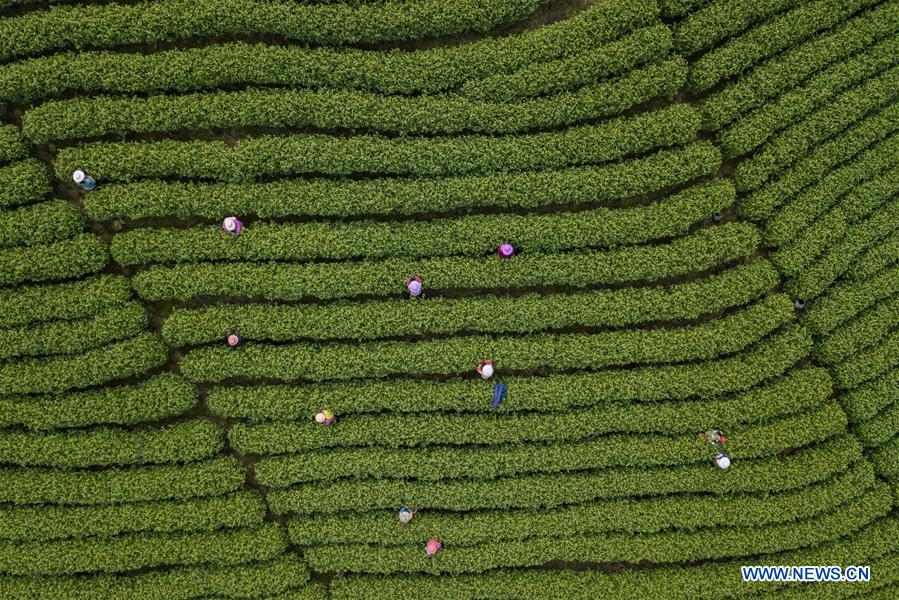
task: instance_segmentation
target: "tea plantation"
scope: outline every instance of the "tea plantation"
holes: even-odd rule
[[[275,599],[899,598],[899,165],[899,0],[0,0],[0,598],[185,600],[190,598]],[[743,581],[741,565],[869,565],[868,582],[803,583]]]

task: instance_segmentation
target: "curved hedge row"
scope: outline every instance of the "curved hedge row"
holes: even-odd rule
[[[132,44],[149,44],[182,40],[247,35],[270,35],[307,43],[326,45],[377,44],[472,32],[482,32],[522,19],[545,4],[547,0],[422,0],[412,2],[351,5],[339,3],[321,6],[274,0],[155,0],[133,5],[110,4],[78,6],[59,6],[4,19],[0,23],[0,60],[4,62],[20,57],[37,55],[60,49],[107,48]]]
[[[0,289],[0,327],[21,326],[58,319],[75,319],[91,317],[110,307],[124,303],[133,295],[129,281],[124,277],[113,275],[102,275],[70,283],[20,287],[12,289]]]
[[[877,302],[891,297],[899,292],[899,265],[896,265],[868,280],[858,282],[848,281],[834,286],[825,294],[809,306],[803,318],[803,324],[814,334],[822,336],[827,334]]]
[[[776,272],[766,261],[756,261],[695,282],[666,287],[603,290],[574,294],[526,295],[518,297],[477,297],[454,299],[434,298],[426,302],[386,301],[326,305],[222,305],[199,309],[176,309],[163,324],[162,336],[172,347],[218,341],[233,327],[239,328],[242,337],[249,340],[344,339],[360,340],[423,334],[474,333],[531,333],[547,329],[581,325],[593,327],[631,325],[644,322],[691,318],[750,302],[775,286],[778,280]]]
[[[429,532],[439,532],[441,541],[453,547],[506,539],[521,540],[534,535],[549,537],[622,532],[655,533],[668,529],[692,529],[718,527],[756,526],[794,521],[818,515],[856,498],[875,483],[873,468],[868,462],[861,462],[832,479],[806,488],[774,494],[709,497],[688,495],[654,497],[635,502],[630,499],[612,500],[547,510],[522,509],[511,511],[485,511],[466,514],[421,512],[405,527],[397,527],[393,515],[380,512],[292,518],[288,524],[291,542],[309,547],[333,544],[366,543],[384,545],[415,544],[426,538]]]
[[[889,330],[896,325],[896,320],[899,313],[899,294],[878,304],[853,320],[839,327],[823,339],[817,342],[814,351],[815,357],[825,365],[834,366],[856,354],[868,345],[881,341]]]
[[[893,403],[869,420],[856,425],[853,430],[863,444],[867,447],[876,447],[888,442],[892,438],[899,434],[899,403]]]
[[[197,388],[179,376],[169,373],[162,373],[136,385],[111,387],[68,394],[24,397],[10,396],[0,398],[0,427],[23,426],[32,430],[43,430],[101,424],[115,424],[124,425],[156,421],[186,412],[198,403],[198,393]]]
[[[241,491],[230,494],[211,498],[87,507],[57,506],[0,508],[0,539],[26,542],[68,538],[80,538],[92,536],[111,536],[137,532],[180,532],[256,526],[262,525],[265,512],[264,503],[259,495],[251,491]]]
[[[235,43],[153,53],[89,52],[56,54],[0,67],[0,100],[24,104],[49,95],[59,95],[66,91],[147,93],[155,91],[181,92],[239,85],[277,85],[312,88],[365,89],[391,94],[440,93],[456,87],[468,80],[512,72],[531,64],[548,61],[590,50],[614,40],[635,29],[657,23],[658,8],[654,0],[611,0],[595,5],[568,19],[516,35],[487,38],[473,43],[435,48],[413,52],[378,51]]]
[[[899,62],[899,39],[887,39],[859,54],[855,55],[824,70],[801,85],[739,120],[727,129],[719,133],[717,140],[726,156],[734,157],[746,154],[763,144],[776,133],[832,100],[836,96]]]
[[[155,429],[141,429],[132,431],[116,428],[102,428],[48,433],[14,432],[0,432],[0,462],[14,465],[71,468],[117,465],[177,463],[192,462],[213,456],[224,447],[224,432],[209,420],[191,420]]]
[[[721,90],[714,93],[700,105],[704,129],[715,131],[736,120],[751,109],[762,106],[775,97],[789,92],[809,77],[831,65],[845,60],[853,54],[899,31],[899,7],[890,2],[883,2],[870,10],[859,15],[810,40],[769,59]]]
[[[179,141],[100,143],[60,149],[55,166],[57,174],[62,180],[78,167],[87,170],[99,180],[130,181],[142,178],[186,177],[235,182],[274,176],[310,173],[314,174],[347,175],[357,173],[418,175],[422,176],[547,169],[600,163],[664,147],[693,141],[699,125],[697,111],[686,105],[675,105],[668,108],[591,125],[573,127],[561,132],[547,132],[518,136],[493,137],[473,135],[445,138],[390,138],[362,135],[345,138],[316,134],[246,138],[231,144],[220,141]]]
[[[800,326],[791,326],[759,343],[749,351],[734,357],[699,363],[541,377],[511,377],[506,380],[514,392],[499,408],[500,412],[530,411],[547,412],[612,402],[678,400],[693,397],[709,397],[742,391],[781,375],[809,353],[813,341]],[[304,385],[299,393],[296,387],[271,385],[254,387],[211,387],[208,402],[213,413],[232,418],[247,418],[252,421],[306,419],[326,405],[337,414],[374,413],[386,410],[403,413],[434,411],[492,412],[485,398],[485,387],[479,380],[435,382],[410,380],[375,381]],[[737,416],[726,406],[718,406],[722,418],[741,423],[747,416]],[[659,425],[678,421],[677,413],[668,415]],[[635,408],[627,405],[619,422],[629,423],[627,413]],[[648,406],[649,416],[666,409]],[[341,433],[328,432],[339,441]],[[831,384],[828,378],[822,385],[830,389]],[[719,376],[724,372],[732,374],[728,379]],[[825,377],[822,371],[817,371],[818,377]],[[234,436],[241,430],[235,425]],[[323,433],[315,439],[324,441]]]
[[[882,243],[869,249],[858,258],[853,266],[853,270],[845,276],[851,279],[861,280],[873,277],[889,265],[899,262],[899,232],[895,232],[890,236],[884,239]]]
[[[20,208],[4,213],[0,225],[0,247],[31,246],[53,242],[73,237],[82,230],[85,220],[80,210],[71,203],[59,200],[53,200]]]
[[[869,453],[871,459],[879,473],[894,482],[899,481],[899,434],[890,441],[880,446]]]
[[[850,359],[832,368],[832,372],[836,387],[843,389],[851,389],[867,381],[875,378],[885,373],[899,365],[899,329],[892,332],[875,347],[869,348]]]
[[[82,234],[73,238],[48,244],[24,248],[0,249],[0,286],[18,285],[24,283],[73,278],[96,273],[105,267],[109,258],[109,250],[105,241],[92,234]]]
[[[584,211],[520,216],[514,214],[472,215],[449,219],[374,222],[370,221],[285,223],[257,222],[249,225],[239,238],[224,234],[219,224],[195,228],[139,229],[115,235],[110,248],[113,259],[121,265],[194,262],[209,260],[296,261],[394,257],[427,258],[456,255],[484,256],[508,241],[528,252],[556,252],[565,250],[642,244],[653,240],[684,236],[692,226],[733,203],[735,192],[728,182],[721,179],[687,189],[655,203],[623,209],[600,208]]]
[[[703,465],[633,469],[629,468],[570,474],[561,479],[557,474],[513,476],[486,481],[421,482],[398,480],[342,481],[301,485],[281,490],[270,490],[268,494],[269,507],[276,513],[333,513],[356,510],[392,509],[405,503],[423,509],[463,511],[485,508],[503,509],[529,507],[553,508],[557,506],[600,499],[681,493],[726,494],[745,492],[784,491],[806,487],[818,481],[825,481],[861,459],[861,446],[854,437],[844,436],[780,458],[742,461],[732,466],[724,476],[709,463]]]
[[[760,24],[738,37],[732,39],[720,47],[704,55],[692,64],[687,84],[692,90],[697,92],[707,90],[726,78],[743,73],[755,64],[768,57],[790,48],[818,33],[840,23],[861,9],[876,4],[879,0],[814,0]]]
[[[376,447],[348,448],[264,457],[255,465],[254,472],[259,483],[272,490],[297,484],[326,481],[410,480],[418,482],[436,482],[448,480],[490,480],[499,477],[537,473],[571,474],[583,471],[625,467],[634,468],[677,467],[708,462],[714,454],[705,440],[693,433],[676,436],[645,434],[639,436],[619,434],[568,443],[504,444],[477,448],[455,447],[385,449]],[[846,431],[846,416],[836,404],[832,403],[812,412],[783,418],[774,423],[741,428],[729,432],[728,453],[737,461],[774,456],[788,448],[805,447]]]
[[[341,427],[324,433],[313,421],[314,407],[298,417],[300,422],[235,423],[228,431],[229,443],[241,453],[267,455],[333,447],[376,446],[395,448],[440,444],[451,445],[515,443],[534,441],[570,441],[608,433],[656,433],[677,434],[696,433],[712,421],[729,432],[734,427],[814,410],[826,401],[832,390],[831,381],[825,370],[814,368],[794,371],[769,383],[735,395],[704,400],[684,400],[638,404],[605,400],[594,401],[587,409],[578,409],[578,404],[557,402],[558,407],[568,410],[538,413],[502,411],[499,415],[480,415],[474,420],[471,412],[448,414],[420,411],[415,414],[360,414],[333,408],[341,416]],[[539,401],[549,404],[553,387],[538,380],[515,378],[507,380],[524,402],[534,405]],[[552,384],[565,377],[570,384],[592,384],[588,375],[546,377]],[[244,389],[249,401],[266,399],[254,388]],[[465,393],[460,384],[443,393]],[[301,398],[304,409],[308,403],[307,398]],[[479,408],[472,402],[472,410]],[[520,408],[520,402],[511,409]]]
[[[134,301],[129,301],[123,304],[118,305],[87,319],[76,321],[57,321],[24,328],[0,329],[0,359],[19,357],[61,354],[73,354],[136,336],[143,331],[149,321],[149,315],[141,303]]]
[[[398,258],[344,263],[283,264],[275,263],[192,264],[169,267],[154,267],[137,273],[132,280],[135,290],[147,301],[184,300],[202,296],[246,296],[270,299],[296,300],[310,297],[328,299],[373,295],[390,296],[404,293],[404,277],[414,272],[423,279],[426,290],[442,290],[456,288],[489,290],[514,287],[563,285],[583,287],[602,283],[606,284],[656,280],[705,270],[748,255],[758,246],[758,232],[746,223],[734,223],[705,229],[663,245],[550,255],[524,254],[507,263],[494,256],[482,258],[452,257],[416,260]]]
[[[613,366],[643,363],[657,363],[714,358],[723,354],[737,352],[794,318],[792,302],[785,296],[778,294],[724,318],[692,327],[652,330],[631,329],[595,334],[534,335],[518,338],[476,336],[417,342],[370,342],[357,344],[325,345],[296,344],[280,345],[249,345],[237,352],[225,348],[202,348],[191,351],[182,359],[181,370],[187,379],[195,381],[218,382],[236,377],[273,378],[287,380],[301,379],[314,381],[395,375],[456,374],[468,373],[481,357],[490,356],[500,370],[525,370],[541,367],[557,369],[582,368],[596,369]]]
[[[36,159],[29,158],[0,167],[0,208],[10,207],[38,201],[42,199],[51,192],[50,177],[44,164]]]
[[[530,98],[555,94],[582,87],[594,82],[657,60],[667,55],[672,47],[672,36],[669,27],[660,24],[635,31],[609,44],[585,50],[573,55],[542,62],[528,64],[511,73],[503,73],[466,81],[459,90],[462,95],[473,100],[497,102],[510,102]]]
[[[269,523],[256,528],[190,533],[141,533],[105,538],[16,543],[0,541],[0,571],[18,575],[63,574],[130,571],[154,566],[203,564],[230,565],[275,558],[286,549],[286,534],[278,523]]]
[[[27,157],[29,152],[27,141],[22,135],[19,126],[0,124],[0,165],[14,161],[18,161]]]
[[[223,456],[184,465],[169,465],[72,471],[36,468],[0,468],[0,501],[16,504],[44,504],[95,505],[125,502],[176,500],[220,495],[243,488],[245,481],[245,471],[235,457]]]
[[[485,134],[515,134],[562,127],[615,115],[660,96],[672,96],[686,78],[687,66],[683,59],[674,58],[624,74],[619,78],[546,98],[535,98],[516,103],[485,103],[446,95],[406,97],[380,95],[349,90],[252,89],[176,96],[162,94],[146,97],[93,97],[48,102],[26,112],[23,118],[23,133],[36,145],[53,141],[106,136],[124,137],[128,133],[163,133],[203,130],[221,131],[236,128],[312,128],[326,130],[346,129],[411,135],[476,133]]]
[[[420,214],[425,206],[431,212],[480,209],[486,207],[512,207],[533,208],[557,204],[582,204],[613,200],[669,188],[717,171],[721,161],[720,151],[709,142],[699,142],[618,163],[596,167],[579,167],[535,172],[493,173],[481,175],[423,179],[390,178],[367,180],[298,179],[261,183],[218,184],[146,181],[123,185],[115,184],[101,186],[85,197],[85,211],[94,220],[172,216],[182,218],[201,216],[219,219],[230,214],[255,214],[261,217],[280,217],[294,215],[346,216],[384,214]]]
[[[28,394],[57,392],[88,387],[140,374],[166,363],[168,356],[167,348],[158,334],[144,333],[133,338],[97,349],[88,350],[77,355],[25,360],[0,364],[0,394]]]
[[[687,14],[685,18],[674,27],[674,42],[676,50],[683,55],[691,55],[706,50],[722,40],[732,37],[753,25],[801,3],[801,0],[718,0]]]
[[[598,536],[581,535],[570,537],[532,537],[524,541],[496,541],[469,547],[446,546],[436,560],[429,560],[418,544],[395,547],[384,547],[359,544],[316,546],[306,549],[304,556],[312,570],[331,572],[360,572],[383,573],[423,571],[441,573],[482,572],[493,568],[535,566],[554,560],[595,562],[669,562],[705,560],[805,548],[850,535],[891,510],[891,496],[888,486],[881,484],[857,500],[849,502],[830,513],[790,523],[751,527],[702,529],[693,532],[675,531],[652,534],[617,534]]]

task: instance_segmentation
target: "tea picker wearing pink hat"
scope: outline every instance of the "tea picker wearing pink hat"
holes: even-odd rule
[[[435,539],[430,539],[425,545],[425,551],[428,557],[432,557],[442,548],[442,544],[439,540]]]
[[[224,219],[222,225],[223,230],[234,235],[239,235],[243,228],[243,223],[234,216],[229,216]]]

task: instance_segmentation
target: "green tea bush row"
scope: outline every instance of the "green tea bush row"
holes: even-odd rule
[[[458,481],[422,482],[402,480],[339,481],[299,485],[288,489],[270,490],[268,494],[269,507],[276,513],[335,513],[353,510],[393,509],[405,503],[426,511],[435,510],[465,511],[485,508],[498,509],[534,507],[548,508],[600,499],[683,493],[710,494],[731,494],[745,492],[779,492],[806,487],[816,482],[825,481],[861,459],[861,445],[853,436],[844,436],[794,453],[786,457],[735,462],[724,475],[709,463],[688,466],[610,469],[597,472],[572,473],[562,477],[542,474],[515,476],[483,481]]]
[[[899,67],[895,67],[839,96],[828,106],[817,111],[805,119],[776,136],[754,155],[739,164],[734,173],[734,184],[739,191],[750,191],[758,188],[774,175],[785,170],[801,156],[807,155],[810,149],[868,115],[893,102],[899,94]]]
[[[847,223],[845,212],[839,208],[835,208],[806,228],[793,240],[769,254],[770,261],[784,274],[791,277],[799,275],[817,260],[827,248],[839,242],[851,226]]]
[[[36,159],[29,158],[0,167],[0,209],[39,201],[51,192],[50,177],[45,165]]]
[[[12,289],[0,289],[0,326],[7,327],[28,325],[37,322],[49,321],[57,319],[76,319],[89,317],[99,313],[110,307],[125,303],[132,295],[130,284],[126,278],[113,275],[102,275],[70,283],[20,287]]]
[[[712,2],[712,0],[659,0],[659,4],[661,8],[662,15],[669,17],[681,17],[690,13]]]
[[[836,386],[841,389],[851,389],[867,381],[884,374],[899,365],[899,329],[893,331],[877,345],[866,349],[844,362],[833,367],[832,372]]]
[[[64,470],[37,468],[0,468],[0,482],[4,483],[0,496],[0,500],[16,504],[43,504],[94,505],[141,501],[182,500],[197,497],[215,496],[242,489],[245,482],[245,471],[238,460],[228,455],[182,465],[169,465],[93,470]]]
[[[578,88],[657,60],[667,55],[672,47],[672,36],[669,28],[662,24],[640,29],[609,44],[586,50],[577,54],[543,62],[536,62],[526,65],[511,73],[504,73],[467,81],[459,90],[461,94],[473,100],[496,102],[511,102],[533,97],[551,95]]]
[[[884,239],[882,243],[869,249],[858,258],[854,264],[852,270],[845,276],[851,279],[861,280],[870,278],[874,276],[889,265],[894,264],[899,260],[899,230],[888,237]]]
[[[72,354],[135,336],[142,332],[149,321],[149,314],[140,302],[130,301],[124,304],[116,306],[87,319],[75,321],[59,321],[33,326],[0,330],[0,359],[29,356],[40,356],[58,354]]]
[[[827,335],[836,328],[880,301],[894,296],[899,290],[899,264],[868,280],[862,281],[847,281],[834,286],[824,295],[810,304],[803,319],[803,323],[812,333],[820,336]]]
[[[627,288],[574,294],[525,295],[518,297],[476,297],[455,299],[435,298],[426,302],[384,301],[325,305],[221,305],[198,309],[176,309],[163,324],[163,337],[172,347],[218,341],[233,327],[239,328],[242,337],[249,340],[344,339],[362,340],[410,335],[470,332],[495,333],[532,333],[547,329],[583,325],[594,327],[630,325],[643,322],[691,318],[750,302],[775,286],[778,280],[776,271],[764,260],[730,269],[719,275],[689,283],[666,287]]]
[[[68,177],[75,168],[84,168],[99,180],[130,181],[142,178],[187,177],[233,182],[283,175],[314,174],[347,175],[355,173],[419,175],[423,176],[547,169],[600,163],[659,148],[691,142],[698,129],[698,114],[688,105],[675,105],[667,108],[592,125],[576,126],[561,132],[545,132],[519,136],[496,137],[473,135],[443,138],[388,138],[366,135],[344,138],[320,134],[304,134],[245,138],[231,145],[221,141],[178,141],[99,143],[60,149],[55,167],[60,178]]]
[[[109,251],[106,242],[93,234],[82,234],[73,238],[48,244],[24,248],[0,249],[0,286],[18,285],[24,283],[73,278],[96,273],[105,267],[109,258]]]
[[[145,97],[98,97],[51,101],[26,112],[23,121],[23,133],[37,145],[53,141],[105,136],[123,137],[127,133],[165,133],[186,130],[222,130],[253,127],[284,128],[348,129],[403,134],[458,134],[462,133],[509,134],[562,127],[618,114],[658,96],[671,96],[686,79],[687,66],[683,58],[672,59],[627,73],[620,78],[546,98],[535,98],[516,103],[486,103],[449,96],[398,97],[348,90],[313,90],[255,89],[174,96],[164,94]]]
[[[91,52],[54,54],[0,67],[0,100],[24,104],[43,97],[59,95],[66,91],[147,93],[155,91],[181,92],[239,85],[274,85],[315,88],[364,89],[391,94],[439,93],[460,86],[468,80],[512,72],[528,65],[574,55],[606,44],[637,28],[657,24],[658,7],[653,0],[611,0],[593,6],[570,18],[517,35],[490,37],[472,43],[446,46],[411,52],[402,52],[235,43],[153,53]],[[38,39],[27,32],[26,39],[32,44]],[[106,30],[105,35],[117,35],[116,28]]]
[[[578,167],[556,170],[419,179],[393,178],[353,180],[298,179],[261,183],[221,184],[217,183],[144,181],[131,184],[112,184],[99,187],[85,198],[85,211],[94,220],[174,216],[184,219],[199,215],[219,219],[230,214],[255,214],[261,217],[281,217],[291,215],[315,215],[339,217],[380,214],[408,215],[422,212],[422,206],[433,212],[479,209],[483,207],[511,207],[534,208],[556,204],[593,203],[618,199],[676,186],[696,178],[715,173],[720,165],[720,152],[710,142],[698,142],[672,149],[662,150],[648,156],[602,166]]]
[[[144,333],[133,338],[97,349],[88,350],[76,355],[24,360],[0,364],[0,395],[11,394],[28,394],[58,392],[88,387],[144,373],[167,362],[168,356],[167,348],[158,334]]]
[[[512,392],[499,408],[500,413],[527,411],[553,413],[577,407],[589,407],[611,402],[680,400],[693,397],[708,398],[746,390],[767,380],[777,378],[809,353],[813,341],[801,327],[791,326],[759,343],[749,351],[735,356],[708,362],[539,377],[510,377],[505,379]],[[492,412],[487,401],[490,391],[482,382],[473,380],[437,382],[411,380],[373,381],[347,382],[296,387],[279,385],[210,387],[208,401],[211,411],[226,417],[248,419],[252,421],[308,419],[325,405],[337,414],[376,413],[385,410],[400,413],[416,413],[429,411]],[[678,410],[647,406],[642,409],[647,417],[634,417],[638,408],[628,405],[609,410],[610,422],[627,429],[637,426],[652,432],[654,415],[661,413],[658,427],[681,422]],[[730,409],[741,404],[715,404],[719,412],[709,411],[709,420],[716,414],[723,420],[742,422],[748,415]],[[817,383],[829,390],[832,385],[821,369],[815,374],[824,380]],[[337,444],[342,438],[344,427],[328,433]],[[325,434],[321,433],[312,438],[315,444],[327,442]],[[285,444],[296,438],[280,428]],[[240,426],[234,425],[234,438],[245,433]],[[696,429],[695,419],[680,427]],[[720,373],[730,373],[732,377],[722,378]],[[784,393],[784,402],[791,396]],[[407,414],[398,418],[412,418]]]
[[[29,542],[68,538],[80,538],[92,536],[111,536],[139,532],[158,532],[163,533],[210,530],[225,528],[249,527],[262,525],[265,509],[262,499],[255,491],[240,491],[228,495],[173,502],[169,501],[85,507],[59,506],[17,507],[0,509],[0,539]]]
[[[763,237],[767,244],[774,246],[783,246],[798,237],[814,223],[816,219],[837,203],[842,198],[870,180],[877,178],[887,170],[895,171],[894,161],[899,152],[899,135],[892,135],[852,158],[845,164],[827,174],[818,182],[804,189],[778,211],[768,213],[764,217]]]
[[[568,474],[580,471],[627,467],[649,468],[704,463],[710,459],[709,443],[694,433],[677,436],[649,434],[638,435],[620,434],[568,443],[504,444],[475,448],[455,447],[385,449],[368,447],[306,452],[263,458],[253,467],[257,480],[269,489],[286,487],[294,484],[337,480],[410,479],[423,482],[456,479],[485,479],[532,473]],[[787,448],[803,447],[846,431],[846,414],[835,404],[830,404],[813,412],[781,419],[774,423],[729,431],[728,453],[738,461],[775,455]]]
[[[157,421],[186,412],[198,403],[198,392],[196,387],[177,375],[170,373],[161,373],[139,384],[127,386],[104,387],[100,389],[64,394],[37,396],[7,396],[0,398],[0,427],[23,426],[32,430],[44,430],[102,424],[126,425],[149,421]]]
[[[899,295],[880,303],[851,321],[839,327],[826,337],[818,342],[814,350],[815,357],[825,365],[836,365],[856,354],[865,347],[881,340],[896,323],[896,317],[899,313]]]
[[[827,32],[769,59],[721,90],[714,93],[701,104],[703,128],[710,131],[715,131],[736,120],[752,109],[764,105],[773,98],[790,91],[809,77],[832,64],[839,63],[899,30],[899,6],[886,2],[858,15]]]
[[[58,200],[53,200],[20,208],[4,213],[0,225],[0,247],[31,246],[53,242],[73,237],[83,229],[84,219],[80,210],[71,203]]]
[[[474,546],[446,546],[434,560],[429,560],[418,544],[388,547],[359,544],[315,546],[306,549],[304,556],[312,570],[334,572],[367,572],[378,573],[411,572],[451,573],[480,572],[499,567],[537,566],[553,560],[584,561],[599,563],[648,561],[662,563],[714,559],[788,550],[816,545],[851,534],[889,511],[891,506],[890,490],[886,484],[880,484],[859,499],[851,501],[829,513],[791,523],[732,528],[717,528],[690,532],[677,530],[653,534],[622,534],[532,537],[526,540],[510,540],[494,541]]]
[[[794,371],[761,387],[730,396],[702,400],[638,403],[599,400],[585,409],[539,413],[502,411],[501,415],[481,415],[472,419],[472,413],[444,414],[437,412],[410,414],[362,414],[338,411],[341,426],[325,433],[313,420],[314,409],[297,416],[301,421],[279,422],[236,423],[229,428],[228,437],[232,447],[245,454],[277,454],[333,447],[376,446],[395,448],[440,444],[452,445],[563,441],[571,441],[608,433],[636,433],[695,434],[712,421],[729,433],[735,426],[758,422],[812,410],[824,403],[832,390],[831,382],[824,369],[814,368]],[[511,378],[506,380],[515,395],[546,393],[548,386],[527,379]],[[584,375],[546,377],[569,377],[570,384],[591,383]],[[481,412],[488,410],[484,401],[486,386],[481,386]],[[531,403],[549,398],[532,395],[524,398]],[[259,396],[250,389],[244,391],[252,399]],[[479,407],[472,401],[472,412]]]
[[[26,140],[17,126],[11,125],[0,124],[0,165],[26,158],[29,152],[29,148]]]
[[[191,420],[155,429],[128,430],[110,427],[58,432],[0,432],[0,459],[3,463],[27,466],[43,466],[65,468],[78,468],[115,465],[178,463],[190,462],[208,458],[219,452],[224,447],[224,435],[222,430],[209,420]]]
[[[107,538],[94,538],[40,542],[0,542],[0,571],[16,575],[67,574],[101,572],[121,572],[165,565],[189,565],[200,564],[231,565],[275,558],[286,549],[286,534],[278,523],[269,523],[260,527],[193,533],[139,533]]]
[[[137,273],[133,279],[134,289],[147,301],[184,300],[202,296],[246,296],[270,299],[294,300],[311,297],[329,299],[366,295],[390,296],[405,293],[404,278],[413,273],[422,277],[426,291],[458,288],[488,290],[514,287],[563,285],[585,287],[592,285],[656,280],[705,270],[750,254],[758,245],[758,232],[745,222],[703,229],[667,244],[609,250],[547,255],[523,254],[508,262],[495,256],[480,258],[454,257],[414,260],[400,258],[343,263],[284,264],[280,263],[254,264],[250,263],[202,264],[155,267]]]
[[[759,189],[743,197],[738,205],[738,211],[740,215],[753,220],[762,220],[783,204],[800,193],[802,189],[823,179],[838,165],[851,159],[872,145],[888,137],[899,128],[899,102],[894,104],[868,117],[846,130],[840,135],[821,144],[800,159],[776,179]]]
[[[875,483],[873,467],[866,462],[861,462],[832,479],[806,488],[776,494],[729,496],[666,496],[641,499],[638,503],[628,498],[547,510],[484,511],[467,514],[421,512],[405,527],[397,527],[395,515],[385,512],[378,512],[291,518],[288,524],[291,542],[307,546],[360,543],[395,545],[419,543],[430,532],[439,532],[440,538],[447,546],[468,545],[506,539],[521,540],[533,535],[566,537],[587,534],[606,534],[619,532],[656,533],[668,529],[686,529],[757,526],[795,521],[831,511],[839,505],[858,497]]]
[[[736,193],[726,180],[719,179],[687,189],[655,203],[624,209],[599,208],[591,210],[540,215],[472,215],[450,219],[384,222],[360,221],[346,223],[322,222],[294,223],[256,222],[238,238],[225,234],[219,224],[192,228],[139,229],[116,235],[111,245],[112,258],[121,265],[193,262],[224,259],[305,261],[316,259],[378,258],[395,256],[429,258],[454,255],[484,256],[508,241],[529,252],[556,252],[565,250],[640,244],[655,240],[687,235],[690,227],[733,203]]]
[[[899,434],[893,439],[874,450],[870,453],[870,457],[879,473],[885,477],[893,481],[899,481]]]
[[[764,143],[776,133],[829,102],[837,95],[896,64],[899,53],[899,39],[887,39],[860,54],[853,56],[822,71],[800,86],[744,117],[718,135],[718,140],[726,156],[733,157],[747,154]]]
[[[756,23],[800,4],[801,0],[718,0],[687,15],[674,29],[674,42],[677,52],[683,55],[691,55],[708,49],[720,41],[734,36]]]
[[[540,334],[522,337],[502,337],[472,336],[420,342],[372,342],[323,346],[299,343],[275,346],[262,344],[249,345],[236,352],[226,347],[205,347],[190,351],[181,361],[181,371],[189,380],[218,382],[234,377],[273,378],[286,380],[301,379],[313,381],[394,375],[459,374],[469,372],[481,357],[489,355],[501,370],[524,370],[540,367],[559,369],[599,368],[638,363],[658,363],[715,358],[726,353],[738,352],[792,319],[793,305],[786,296],[776,295],[717,321],[682,328],[641,330],[631,329],[595,334]]]
[[[76,6],[60,6],[0,20],[0,60],[4,61],[60,49],[107,48],[131,44],[149,44],[189,39],[222,37],[238,35],[270,35],[317,45],[377,44],[472,32],[482,32],[522,19],[544,4],[546,0],[425,0],[403,4],[387,3],[354,5],[336,4],[322,6],[274,0],[157,0],[153,2],[130,5],[111,4]]]
[[[80,600],[117,600],[121,598],[132,600],[190,600],[200,597],[259,598],[283,591],[293,586],[300,586],[309,580],[308,568],[296,554],[288,553],[270,560],[224,566],[208,565],[175,567],[124,576],[112,575],[73,576],[65,577],[0,577],[0,585],[11,600],[23,600],[36,597],[69,598]]]
[[[869,447],[882,445],[899,434],[899,403],[893,403],[869,420],[858,424],[853,429],[853,431],[864,445]]]

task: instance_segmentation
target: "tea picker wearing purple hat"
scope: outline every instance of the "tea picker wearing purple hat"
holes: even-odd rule
[[[406,279],[406,288],[412,298],[421,297],[423,291],[421,278],[417,276],[408,276]]]
[[[238,220],[236,216],[229,216],[224,219],[222,225],[223,230],[234,235],[239,235],[243,228],[242,222]]]
[[[498,253],[503,259],[508,260],[516,253],[516,249],[512,244],[504,243],[498,247]]]

